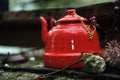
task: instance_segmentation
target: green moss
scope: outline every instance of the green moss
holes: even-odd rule
[[[8,72],[0,71],[0,80],[32,80],[38,77],[40,75],[32,73],[18,72]]]

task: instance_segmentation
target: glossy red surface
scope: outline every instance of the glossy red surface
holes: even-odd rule
[[[96,50],[99,54],[100,55],[102,54],[102,50],[101,50],[98,38],[98,35],[96,31],[95,30],[94,35],[92,39],[90,40],[87,32],[83,26],[80,22],[80,19],[73,14],[76,11],[73,9],[66,11],[69,13],[66,16],[58,20],[58,25],[52,27],[50,31],[48,31],[47,27],[47,23],[45,19],[42,17],[40,17],[40,21],[42,22],[42,38],[45,45],[45,50],[43,54],[43,59],[45,67],[56,68],[62,68],[75,62],[80,56],[82,52],[96,52]],[[83,62],[80,62],[80,63],[74,66],[74,68],[82,68],[83,66]],[[82,19],[84,22],[88,20],[87,19],[82,17]],[[87,26],[89,25],[84,25]]]

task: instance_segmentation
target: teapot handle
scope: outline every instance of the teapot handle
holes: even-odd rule
[[[100,33],[100,37],[99,40],[101,41],[105,39],[105,31],[101,28],[99,24],[97,23],[96,18],[95,16],[91,17],[90,17],[89,21],[91,26],[94,26],[92,25],[96,26],[96,31]]]
[[[51,18],[50,23],[50,28],[51,28],[57,25],[57,20],[56,20],[53,18]]]

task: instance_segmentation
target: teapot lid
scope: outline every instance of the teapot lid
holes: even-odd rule
[[[76,15],[76,10],[74,9],[71,9],[67,10],[67,15],[62,18],[61,18],[58,20],[57,21],[61,23],[64,22],[80,22],[80,18]],[[80,16],[81,18],[81,20],[85,21],[89,21],[85,18]]]

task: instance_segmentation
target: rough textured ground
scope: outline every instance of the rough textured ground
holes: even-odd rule
[[[38,79],[38,76],[39,78],[41,74],[38,74],[26,72],[6,72],[2,70],[0,70],[0,80],[75,80],[67,77],[50,77],[46,79]],[[14,67],[29,68],[37,68],[43,66],[42,60],[38,59],[34,61],[30,61],[30,60],[24,63],[16,63],[18,64],[12,63],[8,63],[9,67]],[[4,57],[5,56],[1,56],[0,54],[0,64],[1,62]]]

